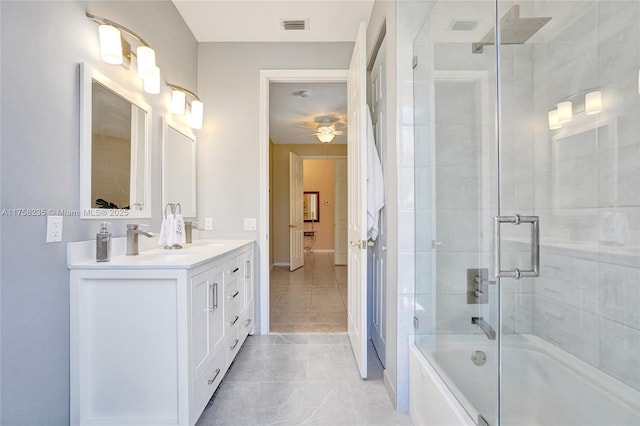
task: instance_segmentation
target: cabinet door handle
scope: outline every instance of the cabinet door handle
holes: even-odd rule
[[[237,346],[239,342],[239,339],[235,339],[235,341],[233,345],[229,347],[229,350],[234,350]]]
[[[237,267],[231,271],[233,272],[231,273],[237,273],[235,272],[239,271],[239,267]]]
[[[208,382],[209,385],[213,384],[220,373],[221,371],[221,369],[216,369],[215,376],[214,374],[213,378],[209,379]]]
[[[244,325],[246,327],[248,327],[250,324],[252,320],[253,319],[247,319]]]
[[[212,304],[209,309],[209,311],[213,311],[218,308],[218,283],[214,283],[209,285],[212,290]]]
[[[239,295],[239,291],[236,290],[230,297],[229,295],[229,299],[233,299]]]
[[[251,277],[251,261],[246,261],[246,265],[245,267],[246,273],[245,278],[248,279]]]
[[[235,325],[239,318],[239,316],[235,316],[235,319],[234,320],[229,322],[229,326],[230,324],[231,326]]]

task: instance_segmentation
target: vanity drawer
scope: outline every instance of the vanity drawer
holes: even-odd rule
[[[197,419],[199,415],[204,409],[222,380],[227,370],[226,348],[222,347],[207,368],[205,372],[194,384],[193,392],[194,398],[194,402],[193,413],[198,413],[196,416],[192,417]]]

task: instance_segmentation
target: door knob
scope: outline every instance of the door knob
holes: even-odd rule
[[[296,226],[291,224],[290,223],[289,228],[295,228]]]

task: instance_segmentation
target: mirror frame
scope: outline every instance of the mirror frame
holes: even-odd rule
[[[103,220],[107,217],[111,219],[151,218],[151,134],[152,112],[151,106],[145,102],[143,96],[131,92],[97,71],[85,63],[80,63],[80,150],[79,161],[80,183],[79,187],[80,193],[79,201],[80,215],[81,219],[98,219]],[[91,200],[92,126],[92,84],[94,80],[139,108],[146,113],[146,121],[144,127],[144,170],[143,174],[145,193],[143,199],[144,206],[143,210],[123,209],[107,209],[93,208]]]
[[[316,205],[316,219],[304,219],[304,211],[303,214],[303,218],[304,222],[311,222],[318,223],[320,220],[320,206],[319,195],[319,191],[304,191],[303,194],[303,200],[305,195],[315,195]]]
[[[196,137],[189,127],[179,125],[163,116],[162,121],[162,216],[164,216],[164,210],[167,203],[176,201],[174,200],[168,200],[167,188],[168,186],[167,180],[168,180],[167,174],[168,170],[167,165],[170,159],[166,157],[167,153],[167,135],[170,128],[181,134],[192,142],[191,163],[191,172],[189,176],[191,183],[191,193],[193,201],[193,206],[188,206],[181,204],[182,215],[186,218],[197,218],[197,172],[196,168],[197,164],[197,155]]]

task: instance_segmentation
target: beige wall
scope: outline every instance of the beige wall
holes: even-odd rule
[[[272,254],[273,264],[288,264],[289,258],[289,151],[302,156],[347,156],[347,145],[342,145],[278,144],[271,144],[272,172],[270,180],[272,185],[270,189],[271,198],[270,213],[273,224],[273,229],[271,233],[271,240],[273,244],[273,250]]]
[[[316,238],[312,248],[315,250],[334,250],[334,159],[305,159],[303,162],[303,181],[304,191],[318,191],[320,204],[319,209],[319,221],[313,224],[313,229],[316,233]],[[306,232],[312,230],[312,223],[305,221],[304,228]],[[305,236],[304,247],[311,245],[311,239]]]

